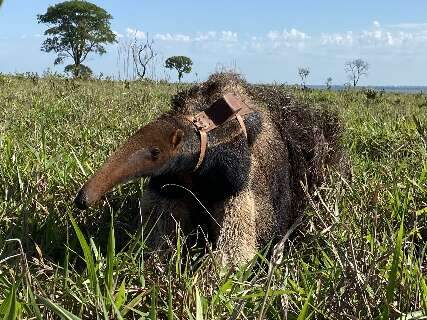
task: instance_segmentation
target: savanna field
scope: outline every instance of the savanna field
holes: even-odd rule
[[[189,248],[182,236],[171,246],[172,254],[166,261],[149,252],[143,241],[150,231],[138,227],[138,201],[144,190],[144,180],[117,188],[98,206],[86,211],[75,210],[73,199],[77,190],[127,136],[168,109],[171,96],[186,85],[148,82],[125,82],[102,80],[69,80],[50,74],[41,78],[29,75],[0,76],[0,319],[418,319],[427,318],[427,264],[426,260],[427,218],[427,94],[404,94],[357,90],[335,92],[323,90],[302,90],[280,86],[306,104],[330,107],[337,110],[344,128],[342,142],[349,163],[346,175],[331,169],[324,183],[310,199],[302,222],[285,244],[283,254],[272,261],[267,247],[246,266],[231,271],[223,270],[213,262],[209,248]]]

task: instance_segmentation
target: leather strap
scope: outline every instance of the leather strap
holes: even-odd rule
[[[236,115],[236,118],[238,121],[243,133],[244,134],[246,139],[247,139],[247,134],[246,127],[244,123],[244,121],[242,117],[238,112]]]
[[[250,108],[234,95],[230,94],[226,94],[215,102],[205,111],[199,113],[194,116],[185,116],[185,118],[192,123],[192,124],[199,133],[200,137],[200,149],[199,158],[193,172],[197,170],[202,164],[206,154],[208,141],[207,133],[220,126],[231,119],[236,118],[246,138],[247,138],[247,130],[242,116],[254,112]]]
[[[200,152],[198,162],[193,170],[194,171],[195,171],[199,168],[203,161],[206,153],[208,140],[207,135],[208,134],[204,131],[199,131],[200,135]]]

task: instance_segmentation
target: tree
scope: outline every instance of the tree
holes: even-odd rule
[[[310,73],[310,69],[308,68],[301,67],[299,68],[298,69],[298,74],[301,79],[301,83],[304,89],[305,87],[306,89],[306,80]]]
[[[345,71],[347,72],[349,80],[353,83],[353,87],[356,87],[358,83],[361,76],[367,76],[367,72],[369,68],[369,64],[365,61],[359,58],[354,60],[346,62],[345,65]]]
[[[325,84],[327,89],[327,90],[331,90],[332,86],[332,80],[334,80],[330,77],[329,76],[326,80]]]
[[[141,80],[145,77],[148,67],[149,63],[155,58],[157,54],[153,48],[154,41],[149,39],[148,33],[145,41],[141,42],[135,37],[135,39],[131,45],[132,51],[133,60],[136,72],[138,76]]]
[[[178,73],[178,79],[180,83],[183,75],[183,73],[190,73],[192,69],[192,65],[193,63],[191,59],[187,57],[183,56],[173,56],[166,59],[165,63],[165,67],[169,69],[175,69]]]
[[[89,79],[92,75],[92,70],[88,67],[82,64],[78,65],[70,64],[71,65],[67,65],[64,69],[65,72],[70,74],[76,77],[78,77],[82,79]]]
[[[49,37],[43,42],[41,50],[47,52],[55,52],[57,56],[53,64],[61,64],[67,58],[72,58],[74,63],[66,67],[66,70],[72,73],[74,77],[79,77],[83,72],[87,73],[90,69],[82,64],[91,52],[102,55],[107,51],[103,45],[116,42],[116,37],[110,27],[111,15],[103,9],[87,1],[75,0],[67,1],[48,7],[47,12],[37,16],[38,23],[47,23],[50,27],[43,34]]]

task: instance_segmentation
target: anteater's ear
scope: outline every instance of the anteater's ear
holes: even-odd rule
[[[178,147],[182,140],[184,134],[183,130],[179,129],[176,129],[172,135],[171,137],[171,141],[172,149],[174,150]]]

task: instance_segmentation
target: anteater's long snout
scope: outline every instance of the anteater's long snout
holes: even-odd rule
[[[78,192],[74,200],[74,203],[77,208],[82,210],[86,209],[91,206],[95,203],[99,201],[105,193],[112,189],[114,185],[118,184],[120,178],[118,177],[113,180],[103,177],[98,173],[93,176]]]
[[[117,185],[136,178],[143,177],[148,177],[162,170],[167,164],[180,144],[183,136],[183,131],[169,124],[153,122],[147,125],[142,128],[132,136],[108,158],[106,162],[83,186],[79,191],[74,201],[77,208],[82,209],[86,209],[94,204]]]
[[[88,209],[90,204],[89,204],[86,197],[86,194],[83,188],[79,190],[79,194],[78,192],[77,195],[74,200],[74,204],[78,209],[83,210]]]
[[[84,188],[80,189],[77,195],[74,200],[74,203],[77,208],[81,210],[84,210],[88,208],[89,207],[84,189],[82,189]]]
[[[121,154],[120,148],[118,153],[112,155],[103,166],[103,167],[96,172],[81,188],[78,192],[74,200],[74,203],[77,208],[84,210],[91,206],[100,200],[103,196],[117,185],[127,180],[127,178],[135,174],[136,168],[128,164],[125,157]]]
[[[116,186],[133,178],[140,176],[149,171],[143,169],[147,166],[144,160],[145,150],[141,142],[143,138],[142,134],[139,132],[132,136],[110,156],[101,168],[93,174],[78,192],[73,202],[77,208],[84,210],[98,202],[104,195]]]
[[[138,175],[138,168],[134,166],[130,165],[128,161],[120,159],[117,155],[113,155],[106,164],[91,177],[82,187],[78,192],[74,200],[74,203],[77,208],[84,210],[98,202],[103,196],[117,185],[124,182],[128,181],[129,179]]]

